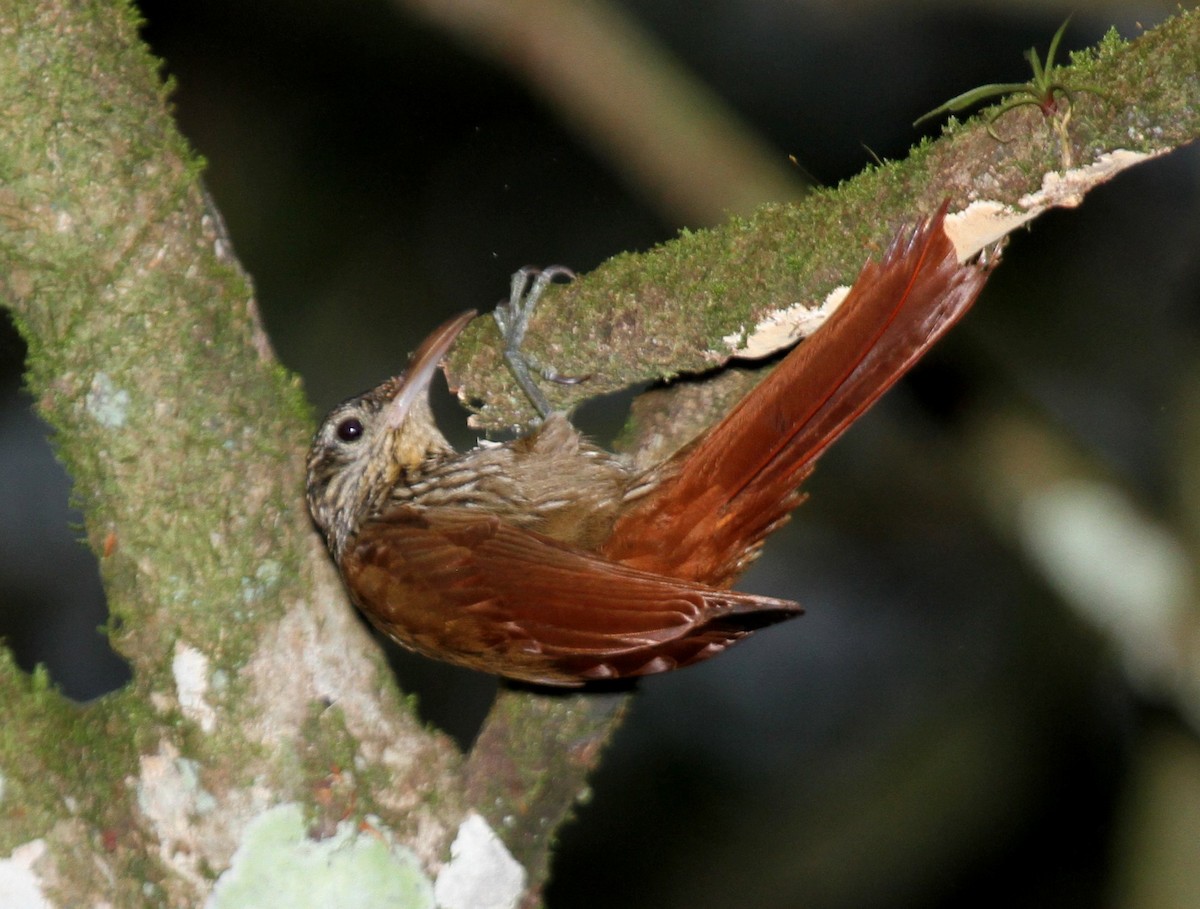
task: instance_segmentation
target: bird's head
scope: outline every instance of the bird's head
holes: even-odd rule
[[[336,559],[340,557],[346,543],[367,516],[379,509],[400,479],[417,471],[426,461],[453,450],[436,425],[429,403],[429,386],[438,366],[459,334],[476,314],[469,310],[444,323],[415,350],[404,373],[340,404],[329,413],[315,435],[307,460],[307,497],[310,514],[323,533]]]

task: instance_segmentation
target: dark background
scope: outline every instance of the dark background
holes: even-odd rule
[[[810,612],[705,665],[645,682],[576,822],[564,831],[547,900],[552,907],[870,907],[1148,905],[1128,869],[1146,864],[1137,827],[1162,741],[1195,748],[1170,699],[1130,683],[1112,639],[1083,616],[984,503],[987,464],[1005,452],[977,453],[976,416],[1010,411],[1068,441],[1085,461],[1171,533],[1194,564],[1194,462],[1185,446],[1199,375],[1196,339],[1200,309],[1200,157],[1195,148],[1137,168],[1092,194],[1078,211],[1049,213],[1011,243],[1004,263],[968,320],[823,461],[798,519],[774,539],[741,588],[801,600]],[[316,413],[395,372],[425,333],[451,312],[499,300],[515,266],[564,262],[584,272],[618,251],[647,249],[686,226],[650,203],[510,74],[386,3],[144,2],[145,36],[175,81],[180,126],[207,161],[206,179],[257,289],[268,330],[283,362],[302,376]],[[1026,79],[1025,47],[1042,48],[1071,9],[1054,4],[823,3],[735,0],[687,4],[634,0],[622,4],[775,148],[823,185],[852,176],[874,159],[902,157],[919,135],[910,122],[949,97],[980,83]],[[42,661],[67,693],[83,701],[121,684],[128,674],[96,630],[106,615],[93,557],[80,544],[66,479],[19,383],[23,347],[10,326],[0,328],[0,629],[26,667]],[[496,685],[489,679],[397,654],[396,672],[430,719],[469,743]],[[1168,4],[1112,3],[1075,15],[1063,49],[1094,44],[1111,24],[1129,38],[1163,18]],[[442,402],[450,429],[462,416]]]

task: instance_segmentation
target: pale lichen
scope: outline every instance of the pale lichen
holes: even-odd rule
[[[516,861],[497,835],[480,815],[471,812],[463,822],[451,847],[451,859],[440,870],[434,889],[439,909],[513,909],[518,903],[525,888],[526,872],[522,865]]]
[[[89,414],[99,423],[106,428],[115,429],[123,427],[126,422],[131,400],[129,392],[122,388],[118,388],[111,377],[104,372],[97,372],[85,399],[85,406]]]
[[[216,713],[206,699],[209,686],[209,659],[196,648],[177,641],[172,664],[172,670],[180,708],[186,717],[199,725],[204,732],[212,732],[216,722]]]
[[[43,893],[43,881],[34,866],[47,850],[44,840],[38,839],[18,846],[8,858],[0,858],[0,905],[8,909],[54,909],[53,905]]]
[[[331,836],[316,841],[309,836],[303,810],[298,804],[281,804],[268,809],[247,825],[228,869],[218,878],[204,909],[229,909],[252,906],[262,909],[324,909],[335,905],[344,909],[434,909],[433,887],[413,852],[394,842],[386,831],[369,825],[364,830],[350,820],[339,823]]]

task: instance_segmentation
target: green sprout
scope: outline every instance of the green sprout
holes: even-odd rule
[[[914,127],[931,118],[962,111],[990,98],[1012,95],[988,120],[987,133],[1000,142],[1007,142],[994,131],[994,125],[999,118],[1015,108],[1027,105],[1036,105],[1047,119],[1054,118],[1058,131],[1064,140],[1063,149],[1070,148],[1066,142],[1066,126],[1069,121],[1073,99],[1072,92],[1087,92],[1103,97],[1101,90],[1091,86],[1070,86],[1056,78],[1061,68],[1055,66],[1055,57],[1062,37],[1070,21],[1069,16],[1058,29],[1051,40],[1044,65],[1034,46],[1024,53],[1033,71],[1033,79],[1023,83],[1001,83],[982,85],[956,96],[915,121]]]

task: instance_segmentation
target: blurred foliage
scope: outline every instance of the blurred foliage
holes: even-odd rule
[[[1165,702],[1131,686],[1115,646],[1070,604],[988,500],[997,463],[1022,475],[1042,468],[978,446],[984,416],[1015,413],[1030,432],[1068,439],[1085,471],[1097,471],[1185,545],[1194,565],[1197,462],[1192,448],[1200,302],[1200,157],[1194,149],[1139,169],[1093,194],[1079,211],[1051,213],[1015,242],[978,308],[916,372],[822,462],[809,502],[743,586],[804,601],[808,616],[762,635],[714,663],[647,683],[594,785],[594,801],[565,832],[547,902],[558,909],[599,906],[926,907],[948,906],[1179,905],[1182,889],[1149,884],[1128,869],[1154,867],[1160,883],[1196,854],[1179,841],[1196,811],[1197,743]],[[515,266],[562,261],[584,271],[610,255],[662,241],[684,226],[651,204],[509,75],[384,4],[278,3],[175,3],[143,2],[147,38],[176,82],[179,123],[209,163],[206,178],[259,292],[269,332],[284,363],[301,374],[318,411],[388,375],[427,331],[450,312],[499,299]],[[916,138],[908,123],[959,85],[1025,78],[1018,50],[1044,40],[1068,10],[1056,6],[1011,8],[720,2],[694,7],[633,0],[623,5],[770,145],[824,184],[852,175],[876,156],[899,158]],[[16,388],[21,352],[10,331],[0,334],[4,387],[0,453],[5,475],[32,478],[4,489],[0,523],[8,558],[0,576],[0,632],[16,643],[23,666],[42,660],[70,695],[90,698],[124,679],[94,626],[103,620],[95,570],[70,537],[66,485]],[[397,654],[397,672],[430,719],[469,742],[495,686],[493,681]],[[1075,15],[1067,45],[1094,43],[1111,24],[1133,36],[1141,6],[1109,4],[1103,14]],[[1158,773],[1176,774],[1185,799],[1162,798]],[[453,403],[443,403],[448,430],[462,423]]]

